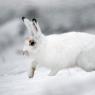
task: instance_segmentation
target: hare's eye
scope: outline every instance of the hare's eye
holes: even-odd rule
[[[31,41],[30,39],[29,44],[30,46],[34,46],[35,45],[35,41]]]

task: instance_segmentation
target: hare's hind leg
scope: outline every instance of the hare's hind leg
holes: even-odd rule
[[[32,63],[29,68],[28,76],[29,78],[33,78],[34,76],[37,64],[36,62],[32,62]]]
[[[60,70],[51,70],[48,75],[49,76],[55,76],[58,72]]]

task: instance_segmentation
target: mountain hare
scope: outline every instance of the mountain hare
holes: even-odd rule
[[[36,66],[39,64],[45,67],[50,69],[51,70],[49,74],[50,75],[56,75],[58,71],[63,69],[65,68],[76,67],[80,67],[86,71],[91,71],[95,70],[95,35],[90,34],[86,33],[76,32],[71,32],[60,34],[54,34],[46,36],[43,34],[37,21],[35,18],[31,21],[28,19],[24,17],[22,17],[22,19],[27,29],[30,34],[30,36],[26,38],[25,43],[23,50],[23,54],[26,53],[30,56],[32,61],[29,72],[29,78],[32,78],[34,75],[35,69],[36,71]]]

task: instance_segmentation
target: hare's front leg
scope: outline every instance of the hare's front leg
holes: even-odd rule
[[[33,61],[30,65],[29,68],[28,76],[29,78],[33,78],[34,76],[37,64],[37,63]]]

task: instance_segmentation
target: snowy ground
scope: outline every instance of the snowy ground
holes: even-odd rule
[[[95,95],[95,72],[88,73],[78,68],[71,69],[67,70],[60,71],[56,76],[48,76],[48,73],[49,71],[43,68],[41,68],[37,70],[34,78],[32,79],[28,79],[27,74],[27,68],[26,70],[29,60],[28,62],[28,58],[19,56],[16,53],[17,46],[20,47],[20,44],[16,44],[18,45],[12,47],[11,49],[6,52],[6,54],[5,58],[1,58],[0,63],[0,95]],[[3,54],[2,55],[3,57]]]
[[[48,74],[49,70],[43,68],[37,69],[36,74],[35,72],[35,77],[32,79],[28,79],[27,74],[27,69],[28,63],[31,61],[26,57],[17,55],[17,53],[16,52],[19,47],[23,47],[22,46],[21,40],[19,43],[16,43],[12,46],[6,51],[1,54],[0,55],[0,95],[95,95],[95,72],[85,72],[82,70],[78,68],[71,69],[65,70],[60,71],[56,76],[48,76]],[[11,29],[9,33],[13,32],[15,28],[13,26],[14,24],[15,26],[17,25],[13,23],[19,23],[14,21],[13,22],[12,27],[13,29],[12,31]],[[7,25],[4,29],[8,29],[6,27],[10,27],[8,26]],[[19,41],[19,39],[17,40]]]

